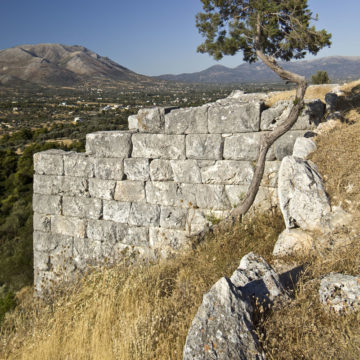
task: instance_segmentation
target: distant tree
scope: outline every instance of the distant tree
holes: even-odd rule
[[[305,78],[295,73],[285,70],[278,65],[276,59],[288,61],[292,59],[303,59],[307,52],[317,54],[319,50],[325,46],[330,46],[331,35],[324,30],[319,31],[309,24],[313,19],[312,12],[308,9],[307,0],[201,0],[204,12],[197,14],[196,19],[196,24],[200,33],[205,37],[205,41],[197,48],[200,53],[208,53],[218,60],[225,55],[234,55],[238,52],[242,51],[244,61],[251,63],[259,59],[282,79],[297,84],[296,96],[290,113],[286,120],[271,132],[261,136],[259,154],[251,184],[240,206],[234,209],[231,215],[225,222],[234,221],[246,213],[254,202],[264,171],[266,155],[271,145],[294,125],[304,105],[304,97],[307,86]]]
[[[311,80],[312,84],[329,84],[330,82],[330,80],[326,71],[322,71],[320,70],[315,74],[313,75]]]

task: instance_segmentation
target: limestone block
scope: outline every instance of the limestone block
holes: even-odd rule
[[[106,180],[93,178],[89,180],[89,193],[91,197],[99,198],[101,199],[108,200],[112,200],[114,197],[116,182],[111,180]]]
[[[129,218],[129,224],[137,226],[145,226],[149,225],[158,226],[160,222],[160,206],[146,203],[137,203],[133,202],[131,208]]]
[[[224,210],[230,208],[230,203],[226,194],[224,185],[200,184],[181,184],[181,196],[183,200],[183,207],[193,207],[193,206],[205,209]]]
[[[123,180],[124,171],[123,160],[120,158],[93,158],[94,165],[95,177],[106,180]]]
[[[215,165],[216,161],[217,160],[197,160],[197,163],[200,168],[207,167]]]
[[[81,197],[72,197],[64,196],[62,202],[62,211],[64,216],[71,216],[81,218],[99,219],[102,215],[102,202],[100,199]]]
[[[97,157],[124,158],[129,157],[131,149],[131,138],[132,134],[127,131],[101,131],[86,135],[86,153],[95,155]]]
[[[201,183],[201,176],[199,167],[196,160],[171,160],[171,166],[173,171],[174,177],[175,182],[184,183]]]
[[[312,139],[303,137],[298,137],[295,142],[292,155],[296,157],[298,157],[302,159],[306,159],[308,155],[315,151],[316,149],[316,145],[314,141]]]
[[[152,181],[172,181],[174,180],[174,176],[172,168],[169,160],[167,160],[155,159],[151,161],[150,166],[150,177]]]
[[[147,246],[137,246],[119,243],[118,243],[114,245],[114,260],[117,261],[124,259],[125,257],[128,259],[135,259],[135,260],[140,258],[145,259],[150,259],[155,260],[154,252]]]
[[[75,265],[73,255],[73,244],[74,240],[71,236],[63,239],[63,241],[51,252],[50,257],[51,269],[54,273],[58,274],[65,280],[68,278],[69,274],[75,270]]]
[[[89,197],[89,191],[88,180],[83,178],[78,177],[74,177],[66,176],[62,178],[61,189],[62,193],[65,195],[70,196],[74,196]]]
[[[52,216],[39,214],[35,212],[33,216],[33,227],[36,232],[36,230],[40,231],[45,232],[50,232],[51,230],[51,217]]]
[[[39,194],[34,194],[33,197],[33,208],[34,212],[39,214],[54,215],[61,214],[61,197],[59,196],[55,196]]]
[[[87,265],[98,265],[99,263],[103,263],[111,259],[105,259],[106,256],[112,255],[112,251],[114,244],[110,242],[103,241],[86,238],[87,239],[79,238],[75,238],[73,246],[73,253],[74,263],[79,270],[85,270]]]
[[[253,308],[246,297],[241,290],[236,288],[229,279],[223,277],[212,286],[208,293],[204,294],[202,303],[199,308],[193,320],[186,339],[183,356],[183,360],[217,359],[222,360],[238,359],[241,360],[264,360],[265,356],[255,334],[255,327],[252,320]]]
[[[134,246],[149,246],[149,228],[147,227],[130,226],[125,237],[122,241],[123,244],[126,244]]]
[[[218,210],[200,209],[196,209],[192,208],[188,210],[188,215],[186,225],[186,231],[191,235],[197,234],[203,231],[216,224],[229,215],[230,211],[228,210]]]
[[[303,160],[292,156],[288,156],[283,159],[279,170],[278,191],[281,209],[285,222],[287,228],[300,227],[305,230],[312,230],[321,229],[321,223],[330,211],[329,201],[324,188],[321,177],[317,171],[316,166],[310,161]]]
[[[50,259],[50,255],[47,253],[34,250],[33,255],[34,268],[35,268],[40,271],[48,271],[49,269]]]
[[[36,174],[43,175],[60,175],[60,176],[64,174],[63,155],[67,153],[61,150],[51,149],[43,152],[35,153],[33,157],[34,163],[34,169]]]
[[[158,204],[166,206],[180,206],[182,201],[180,190],[180,185],[176,183],[172,182],[147,182],[145,187],[146,195],[146,199],[148,203],[154,204]]]
[[[185,135],[177,135],[155,134],[150,134],[138,133],[133,135],[132,141],[133,147],[132,153],[132,157],[135,157],[154,159],[158,158],[163,159],[185,159]]]
[[[274,105],[268,109],[264,110],[261,115],[261,124],[260,126],[261,130],[272,130],[285,121],[290,112],[291,108],[291,101],[281,100]]]
[[[241,134],[235,134],[231,136],[225,138],[224,145],[224,159],[252,161],[256,161],[258,156],[261,133],[245,133]]]
[[[250,183],[253,176],[254,171],[253,166],[251,162],[243,161],[219,160],[214,165],[201,168],[201,174],[202,182],[208,184],[246,184]]]
[[[126,176],[127,180],[143,181],[147,181],[149,178],[149,159],[135,158],[127,158],[129,159],[124,159],[124,172]]]
[[[128,118],[128,129],[131,130],[138,130],[138,123],[137,114],[133,115],[130,115]]]
[[[150,245],[152,249],[157,249],[161,255],[165,257],[170,254],[173,250],[177,250],[184,249],[189,243],[189,239],[188,235],[186,231],[171,229],[167,229],[155,227],[149,227],[149,239]]]
[[[135,181],[126,180],[122,181],[117,181],[114,195],[114,199],[120,201],[127,202],[131,202],[144,201],[145,199],[145,189],[144,182],[140,181]]]
[[[103,203],[103,219],[105,220],[109,220],[114,221],[120,223],[127,223],[129,218],[130,211],[130,207],[131,203],[129,202],[123,202],[110,200],[104,200]]]
[[[186,136],[186,157],[190,159],[209,160],[217,160],[222,159],[223,143],[223,137],[219,134],[190,134]]]
[[[113,244],[117,242],[121,242],[126,237],[128,230],[128,225],[114,222],[113,221],[97,220],[89,220],[87,226],[87,237],[90,239],[96,240]]]
[[[245,196],[247,192],[249,185],[225,185],[225,191],[230,203],[232,207],[236,207],[241,203]]]
[[[278,173],[280,166],[281,162],[279,161],[266,161],[265,164],[264,174],[261,182],[261,186],[268,187],[272,187],[276,188],[277,186],[278,177]]]
[[[238,133],[259,131],[260,127],[260,112],[263,106],[263,102],[252,102],[243,104],[235,103],[227,105],[218,105],[210,106],[208,112],[208,119],[209,133],[216,133],[220,134],[227,133]]]
[[[183,208],[177,207],[162,206],[161,209],[160,222],[160,226],[164,228],[177,229],[185,229],[185,228],[187,217],[188,210]]]
[[[298,137],[303,137],[306,132],[307,131],[290,131],[286,133],[277,140],[276,141],[273,146],[273,150],[275,153],[276,159],[281,161],[285,156],[287,156],[292,155],[293,149],[295,142]]]
[[[57,234],[51,233],[47,233],[40,231],[35,230],[33,234],[33,246],[35,251],[49,253],[58,246],[58,244],[64,241],[64,236]]]
[[[293,229],[286,229],[280,234],[276,243],[273,250],[273,255],[281,257],[281,256],[302,255],[308,255],[312,249],[313,245],[313,238],[308,233],[303,230],[299,228]]]
[[[64,169],[65,175],[79,177],[90,178],[94,176],[94,167],[93,158],[88,156],[88,155],[83,153],[69,152],[64,157]]]
[[[34,267],[34,288],[36,295],[41,297],[45,293],[54,286],[54,285],[59,279],[57,275],[52,271],[41,271]]]
[[[336,312],[355,311],[359,309],[360,305],[360,278],[354,276],[337,273],[330,273],[321,280],[319,292],[321,303],[329,309],[333,310]]]
[[[204,134],[208,133],[208,118],[207,120],[208,107],[207,105],[199,107],[191,108],[175,109],[171,111],[165,115],[165,133],[170,134]]]
[[[53,233],[69,236],[73,236],[77,237],[84,238],[86,233],[86,224],[85,220],[74,217],[63,216],[59,215],[51,215],[51,228]]]
[[[163,133],[165,125],[165,109],[160,107],[156,107],[152,108],[148,108],[139,110],[137,115],[134,116],[130,119],[129,126],[131,122],[131,129],[136,129],[141,132],[152,133]]]
[[[39,175],[35,174],[33,178],[33,190],[35,194],[56,195],[58,195],[62,190],[62,184],[64,177],[60,176],[44,175]]]

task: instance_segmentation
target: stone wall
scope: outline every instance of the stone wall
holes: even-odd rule
[[[129,117],[129,131],[113,131],[88,134],[86,138],[86,153],[65,152],[56,149],[34,154],[34,252],[35,286],[38,293],[55,281],[71,278],[74,273],[84,270],[88,264],[96,264],[116,261],[127,254],[135,252],[147,257],[164,256],[183,247],[188,243],[189,235],[195,234],[213,222],[227,215],[240,201],[251,181],[257,156],[259,138],[264,131],[271,131],[276,124],[282,121],[291,106],[290,102],[281,102],[268,110],[263,102],[265,95],[245,95],[241,93],[235,93],[228,98],[199,107],[183,109],[165,108],[141,109],[138,114]],[[269,152],[264,178],[256,202],[265,209],[277,202],[275,188],[277,184],[277,172],[282,158],[290,153],[295,139],[316,126],[322,120],[324,105],[319,101],[308,103],[293,129],[277,141]]]

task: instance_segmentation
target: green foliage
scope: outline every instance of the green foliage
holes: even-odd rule
[[[0,294],[0,326],[5,316],[5,313],[15,308],[16,304],[15,298],[13,293],[11,292],[7,292],[6,295],[2,296]]]
[[[329,84],[330,82],[330,80],[326,71],[322,71],[320,70],[315,74],[313,75],[311,80],[312,84]]]
[[[274,58],[288,61],[292,59],[302,59],[306,53],[317,54],[319,50],[325,46],[329,46],[331,35],[324,30],[317,31],[310,23],[313,19],[312,12],[308,9],[307,0],[202,0],[204,12],[197,15],[196,24],[200,33],[206,38],[205,42],[198,47],[198,52],[208,53],[218,60],[224,55],[235,55],[239,50],[243,52],[244,61],[253,62],[257,60],[256,51],[258,47],[265,54]]]

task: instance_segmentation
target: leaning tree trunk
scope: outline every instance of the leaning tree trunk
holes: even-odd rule
[[[285,70],[278,65],[275,60],[267,56],[259,49],[257,49],[256,53],[266,66],[267,66],[283,79],[297,84],[296,96],[293,102],[293,106],[286,120],[272,131],[261,136],[260,140],[259,153],[253,177],[247,192],[241,204],[232,211],[229,216],[213,227],[213,230],[220,230],[233,224],[241,219],[243,215],[245,215],[252,205],[258,192],[264,172],[266,156],[269,149],[274,142],[292,128],[296,121],[304,105],[304,98],[307,86],[305,77],[299,75]]]

